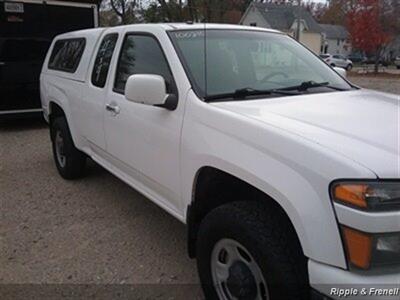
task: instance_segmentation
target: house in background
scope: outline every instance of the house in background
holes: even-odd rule
[[[240,24],[249,26],[253,26],[276,29],[284,32],[294,37],[297,31],[298,18],[300,17],[300,42],[318,54],[321,50],[322,40],[322,33],[321,28],[314,18],[307,10],[302,7],[282,4],[264,3],[258,3],[252,2],[247,9],[240,21]]]
[[[322,32],[322,40],[321,53],[328,53],[334,55],[340,55],[347,56],[351,54],[352,50],[351,44],[349,38],[349,34],[347,30],[344,26],[336,25],[324,24],[320,24]]]

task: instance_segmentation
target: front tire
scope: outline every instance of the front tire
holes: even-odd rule
[[[349,64],[346,69],[347,71],[351,71],[353,67],[352,64]]]
[[[277,299],[294,300],[309,299],[309,288],[306,258],[303,254],[296,233],[284,214],[281,210],[271,209],[259,202],[235,202],[218,207],[210,212],[203,220],[200,226],[196,247],[198,272],[206,299],[250,299],[273,300]]]
[[[72,138],[66,119],[63,117],[59,117],[51,122],[51,131],[50,129],[54,160],[58,171],[61,176],[65,179],[69,180],[78,178],[83,175],[86,162],[86,158],[85,154],[77,149],[74,144]]]

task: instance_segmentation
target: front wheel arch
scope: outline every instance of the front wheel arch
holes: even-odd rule
[[[198,171],[195,177],[195,181],[193,187],[193,197],[192,201],[188,207],[186,214],[188,251],[189,257],[196,258],[196,243],[199,227],[201,222],[209,212],[222,205],[235,202],[239,200],[244,201],[254,201],[264,203],[265,207],[271,210],[282,212],[290,226],[295,227],[291,219],[283,207],[274,198],[247,182],[231,174],[216,168],[209,166],[205,166]],[[303,245],[299,238],[298,234],[296,234],[303,251]]]

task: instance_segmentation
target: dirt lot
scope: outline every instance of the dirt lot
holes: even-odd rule
[[[365,76],[355,75],[350,75],[349,78],[350,81],[359,86],[367,88],[396,94],[400,96],[400,75],[394,75],[386,76],[381,74],[377,77],[372,75]]]
[[[0,298],[15,298],[15,292],[29,294],[35,289],[47,289],[49,294],[55,293],[51,289],[61,283],[62,294],[90,289],[97,291],[102,287],[108,292],[117,292],[121,297],[106,297],[110,299],[120,299],[124,296],[140,293],[141,298],[171,298],[192,299],[201,298],[195,264],[186,254],[186,232],[184,226],[137,192],[94,163],[89,164],[86,177],[78,181],[66,182],[58,176],[53,162],[46,124],[40,121],[17,121],[0,125],[0,284]],[[361,86],[400,94],[400,79],[380,79],[356,76],[349,79]],[[5,284],[48,284],[18,286]],[[90,284],[85,286],[75,284]]]
[[[0,227],[0,284],[10,284],[44,283],[51,284],[141,284],[136,287],[145,295],[152,294],[161,298],[175,297],[174,293],[186,290],[187,299],[199,297],[200,293],[198,286],[191,285],[198,282],[195,261],[188,259],[186,252],[186,233],[185,226],[131,188],[94,163],[89,164],[87,175],[84,179],[70,182],[62,180],[58,175],[53,162],[47,128],[43,121],[20,121],[0,125],[0,202],[1,206]],[[4,299],[4,285],[0,289],[0,298]],[[160,283],[165,285],[153,285]]]

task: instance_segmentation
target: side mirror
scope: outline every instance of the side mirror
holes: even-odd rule
[[[169,110],[174,110],[177,106],[177,99],[176,95],[166,93],[166,84],[164,79],[162,76],[149,74],[134,74],[129,77],[126,83],[125,90],[125,98],[130,101],[147,105],[163,107]]]
[[[343,68],[337,67],[332,68],[340,75],[345,78],[347,78],[347,71]]]

